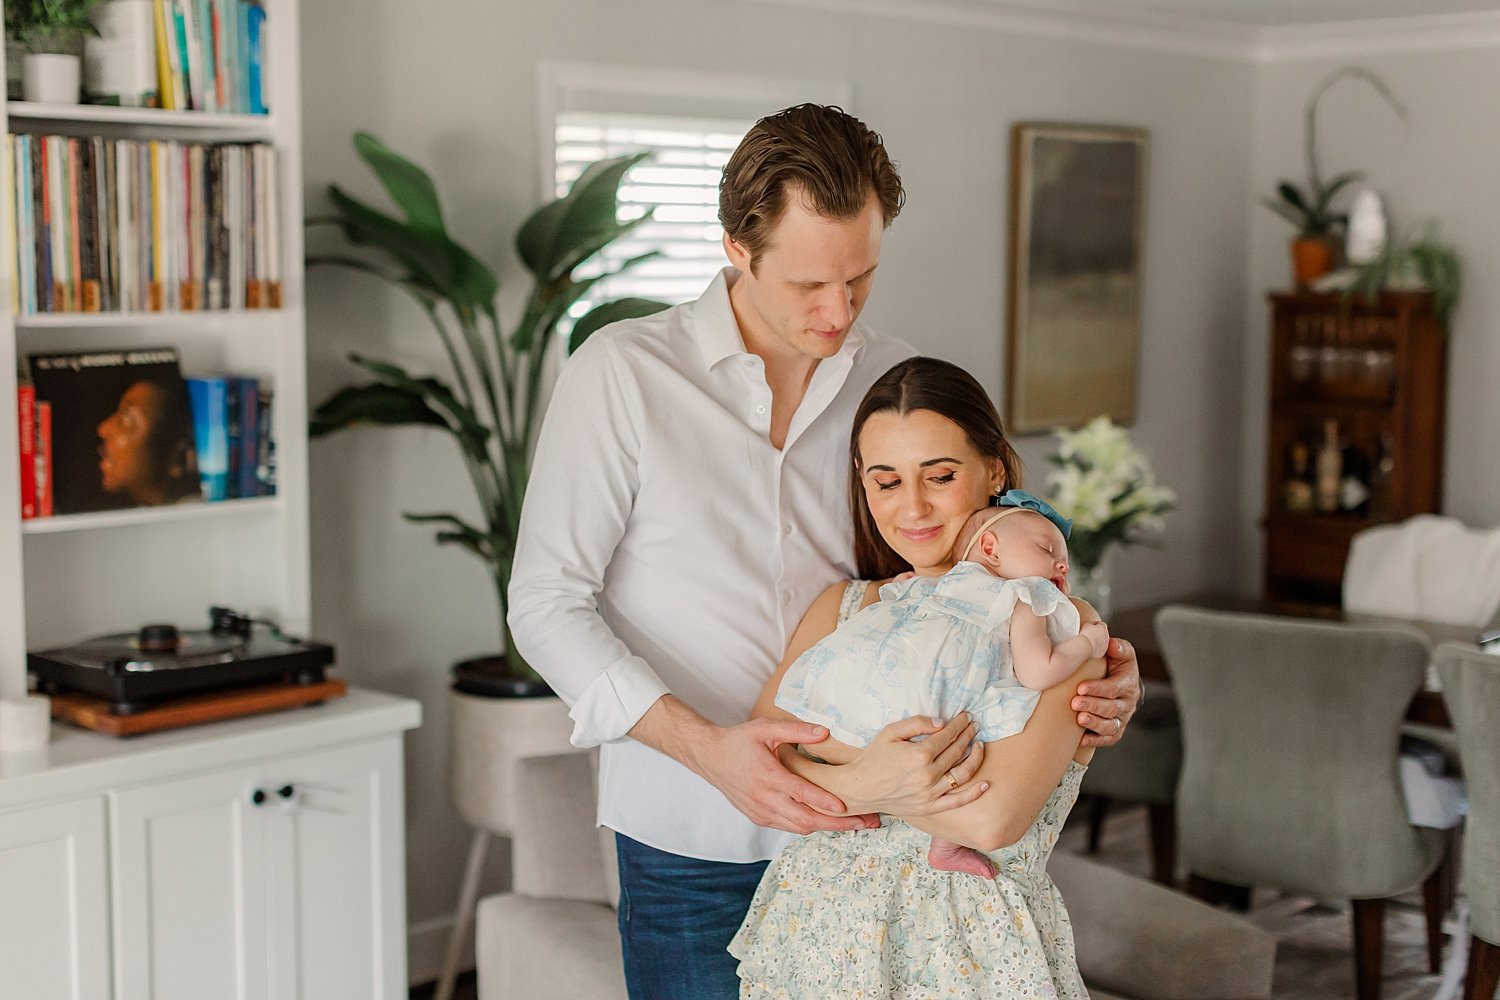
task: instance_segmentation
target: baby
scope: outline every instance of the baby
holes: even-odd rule
[[[999,510],[989,506],[971,515],[955,543],[955,566],[940,577],[911,576],[883,586],[880,601],[854,615],[788,667],[775,703],[803,720],[826,726],[835,739],[863,748],[886,724],[918,714],[944,720],[967,709],[978,725],[978,739],[989,743],[1022,731],[1042,692],[1069,677],[1088,659],[1104,655],[1109,635],[1102,621],[1080,625],[1079,614],[1066,595],[1068,564],[1066,537],[1072,525],[1045,502],[1016,489],[1002,496]],[[967,847],[933,838],[928,860],[935,869],[993,877],[995,869],[984,855]]]

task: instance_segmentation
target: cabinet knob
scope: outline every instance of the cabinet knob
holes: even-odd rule
[[[285,784],[277,789],[277,794],[281,799],[286,800],[293,798],[296,793],[295,787],[290,784]]]
[[[267,794],[264,789],[257,788],[252,791],[250,796],[250,800],[254,806],[258,807],[263,805],[269,799]]]

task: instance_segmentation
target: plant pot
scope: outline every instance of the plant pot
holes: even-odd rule
[[[25,101],[54,104],[74,104],[79,103],[81,82],[81,61],[78,55],[53,53],[27,53],[23,58],[23,93]]]
[[[514,764],[521,758],[576,751],[569,741],[573,726],[566,705],[541,682],[496,682],[495,690],[534,691],[539,685],[541,693],[521,694],[475,694],[459,685],[474,682],[473,660],[454,667],[455,682],[449,695],[449,790],[454,805],[469,824],[507,836],[513,827]]]
[[[1294,278],[1298,288],[1305,288],[1314,281],[1332,271],[1334,266],[1336,247],[1334,241],[1324,236],[1304,237],[1294,240],[1291,245]]]

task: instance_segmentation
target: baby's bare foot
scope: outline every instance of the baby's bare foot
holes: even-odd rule
[[[933,838],[929,847],[928,859],[930,866],[936,870],[964,873],[992,880],[996,873],[993,865],[988,858],[976,850],[955,843]]]

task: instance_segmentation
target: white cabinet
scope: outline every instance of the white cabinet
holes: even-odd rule
[[[111,792],[110,836],[117,1000],[199,1000],[204,997],[282,1000],[365,1000],[400,997],[406,989],[400,744],[397,736],[380,740]]]
[[[83,800],[0,814],[0,993],[29,1000],[94,1000],[108,995],[110,944],[108,934],[104,800],[96,795]]]

